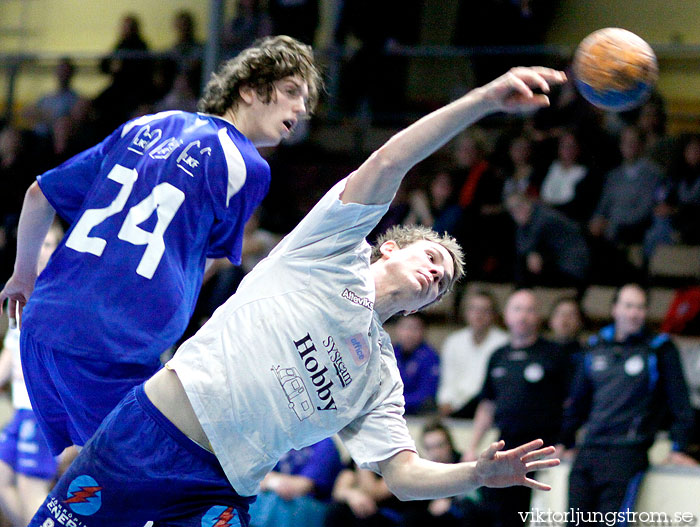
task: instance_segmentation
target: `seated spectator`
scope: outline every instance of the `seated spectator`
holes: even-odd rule
[[[399,369],[404,386],[405,410],[406,414],[418,414],[430,411],[435,408],[435,399],[439,375],[439,358],[436,352],[425,340],[425,324],[420,315],[411,315],[398,318],[395,326],[392,342]]]
[[[382,477],[371,471],[357,468],[353,463],[351,467],[342,471],[336,480],[332,495],[334,500],[327,513],[325,527],[405,527],[407,518],[415,511],[425,508],[425,502],[415,501],[402,502],[392,494]]]
[[[535,201],[523,194],[513,194],[507,198],[506,205],[517,225],[516,238],[516,267],[515,271],[516,283],[526,286],[540,285],[549,286],[568,286],[581,288],[586,284],[589,266],[589,254],[587,245],[579,226],[561,213]]]
[[[532,143],[530,139],[524,135],[520,135],[511,141],[508,151],[508,160],[510,165],[506,170],[507,177],[506,177],[503,188],[503,198],[515,193],[522,194],[533,197],[538,197],[540,184],[534,167],[532,163]]]
[[[655,206],[653,224],[645,234],[644,243],[644,255],[647,261],[651,258],[656,247],[661,244],[672,244],[679,243],[700,244],[700,191],[700,135],[694,134],[686,137],[682,140],[681,155],[672,165],[663,189],[659,192],[660,202]]]
[[[455,234],[469,256],[467,274],[473,279],[487,279],[510,278],[511,272],[503,263],[509,259],[508,249],[513,230],[502,203],[503,179],[487,159],[487,147],[485,139],[474,130],[463,134],[457,139],[454,154],[453,178],[457,192],[458,204],[462,210],[462,218]],[[494,239],[503,240],[498,244],[492,243]],[[478,224],[479,229],[472,228]]]
[[[473,418],[478,401],[478,395],[483,384],[487,365],[493,351],[507,343],[507,333],[496,325],[497,311],[496,301],[486,289],[480,289],[469,293],[462,303],[462,314],[467,323],[466,327],[448,335],[444,342],[440,354],[440,373],[437,397],[438,408],[440,415],[464,418]]]
[[[32,127],[37,134],[44,136],[51,135],[54,125],[59,118],[69,116],[80,97],[71,85],[75,69],[74,65],[70,58],[64,57],[59,60],[55,70],[57,86],[55,91],[41,97],[32,105],[24,111],[24,118],[32,123]]]
[[[662,180],[662,174],[660,168],[650,160],[643,156],[644,150],[643,140],[639,128],[627,127],[622,132],[620,142],[620,150],[623,160],[620,166],[608,173],[597,207],[589,223],[589,231],[593,237],[602,238],[615,243],[639,243],[651,222],[655,200],[656,192]]]
[[[165,96],[165,97],[155,103],[154,110],[157,112],[169,110],[179,110],[193,112],[197,112],[198,95],[197,95],[200,79],[200,68],[191,68],[187,69],[181,69],[176,75],[172,83],[172,87]]]
[[[308,527],[320,527],[324,524],[327,508],[336,479],[342,469],[340,456],[332,438],[327,438],[318,443],[298,450],[292,450],[283,456],[273,470],[265,476],[260,486],[261,491],[250,508],[251,520],[250,527],[292,527],[302,523]]]
[[[461,217],[461,208],[455,203],[452,180],[449,171],[439,170],[430,176],[429,191],[427,195],[423,189],[417,189],[411,192],[409,198],[410,208],[406,217],[404,223],[425,225],[440,233],[447,232],[454,236],[456,229]]]
[[[581,338],[581,334],[584,328],[584,317],[580,303],[574,297],[562,297],[555,302],[548,320],[548,324],[551,331],[550,339],[560,345],[563,350],[573,357],[582,350]]]
[[[581,150],[577,134],[570,130],[561,135],[558,142],[557,158],[550,166],[541,186],[540,195],[542,202],[558,210],[568,217],[578,222],[582,222],[588,220],[595,206],[598,191],[588,168],[580,162]]]
[[[639,108],[636,125],[640,130],[644,138],[644,147],[645,155],[664,170],[671,164],[673,155],[674,145],[674,139],[669,136],[666,130],[667,116],[664,99],[657,93],[653,93],[649,100]]]
[[[464,507],[475,507],[465,495],[452,498],[437,499],[424,502],[425,507],[416,509],[406,514],[405,525],[420,527],[424,526],[437,527],[458,527],[464,525]],[[452,437],[447,427],[439,421],[429,421],[422,427],[420,442],[425,458],[435,462],[444,463],[454,463],[460,461],[461,453],[456,450]]]

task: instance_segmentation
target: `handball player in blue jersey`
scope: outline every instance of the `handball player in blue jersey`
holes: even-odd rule
[[[160,372],[130,392],[107,417],[31,520],[30,527],[142,527],[147,519],[159,527],[215,527],[248,525],[247,509],[264,478],[284,453],[316,443],[337,433],[358,466],[381,473],[393,494],[404,500],[434,499],[462,494],[482,485],[499,487],[517,485],[546,490],[550,487],[527,476],[530,472],[555,466],[559,460],[547,458],[555,451],[537,439],[505,451],[503,442],[492,443],[475,462],[446,464],[420,459],[404,419],[403,386],[391,342],[382,324],[391,316],[415,312],[440,299],[464,273],[461,249],[449,235],[441,235],[424,227],[400,226],[388,231],[372,250],[365,239],[387,211],[407,171],[476,120],[495,111],[533,110],[549,103],[546,95],[532,93],[535,87],[547,93],[550,83],[562,83],[565,74],[545,68],[517,68],[425,117],[393,137],[354,172],[334,186],[280,244],[245,277],[238,289],[196,334],[185,342]]]
[[[0,306],[8,298],[8,316],[20,315],[22,361],[32,406],[52,452],[57,455],[70,445],[84,446],[101,422],[130,389],[151,376],[160,367],[159,356],[183,334],[195,305],[208,259],[227,258],[237,265],[240,261],[244,224],[267,193],[270,178],[269,167],[256,148],[277,145],[316,104],[321,80],[310,48],[287,36],[268,37],[227,62],[212,76],[199,103],[200,113],[173,111],[140,117],[125,123],[100,143],[38,177],[27,192],[18,227],[18,248],[13,274],[0,294]],[[56,212],[71,226],[39,279],[36,272],[39,250]]]

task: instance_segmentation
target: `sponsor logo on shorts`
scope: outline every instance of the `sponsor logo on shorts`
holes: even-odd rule
[[[369,361],[370,351],[369,345],[362,334],[357,334],[345,340],[349,348],[354,361],[359,366]]]
[[[74,512],[81,515],[86,516],[92,515],[98,511],[102,505],[101,494],[102,487],[89,475],[81,475],[74,479],[69,485],[67,498],[63,502]]]
[[[347,299],[354,303],[371,311],[373,308],[374,303],[369,298],[363,297],[358,295],[352,291],[346,288],[341,295],[342,297]]]
[[[220,506],[211,507],[202,518],[201,525],[203,527],[232,527],[241,525],[237,512],[234,507]]]

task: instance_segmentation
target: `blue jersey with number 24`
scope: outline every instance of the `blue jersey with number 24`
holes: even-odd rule
[[[238,265],[240,259],[244,225],[269,189],[270,169],[251,142],[226,120],[208,115],[174,111],[140,117],[123,125],[101,143],[38,177],[39,186],[56,211],[72,225],[37,281],[35,289],[25,309],[22,328],[43,344],[100,360],[151,364],[183,334],[192,313],[202,280],[206,259],[226,257]]]

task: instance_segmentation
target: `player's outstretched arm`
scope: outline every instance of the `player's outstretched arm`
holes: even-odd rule
[[[465,128],[485,116],[498,111],[517,112],[535,109],[549,105],[547,94],[551,85],[563,83],[567,77],[563,72],[541,67],[522,68],[513,69],[486,85],[471,91],[452,103],[429,114],[394,136],[385,144],[371,155],[350,177],[342,196],[342,201],[370,204],[386,203],[392,200],[403,178],[409,169],[439,149]],[[532,90],[539,90],[544,93],[536,93]]]
[[[385,480],[392,492],[401,500],[420,500],[441,498],[464,494],[480,486],[503,487],[521,485],[540,490],[550,490],[549,486],[528,477],[528,473],[557,466],[561,461],[556,458],[550,458],[556,450],[551,446],[543,448],[543,442],[539,439],[509,450],[503,450],[505,443],[501,441],[491,444],[479,457],[476,462],[467,462],[452,464],[435,463],[421,458],[413,452],[403,451],[380,463],[380,469]]]
[[[34,182],[26,193],[19,221],[17,239],[17,250],[13,274],[7,282],[0,294],[0,314],[6,299],[8,300],[7,311],[11,326],[16,325],[15,316],[19,317],[21,324],[21,314],[33,290],[37,275],[38,267],[38,261],[41,247],[55,216],[55,211],[41,190],[38,184]]]

